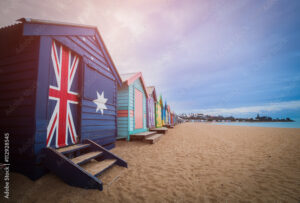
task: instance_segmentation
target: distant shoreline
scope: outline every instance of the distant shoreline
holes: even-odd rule
[[[300,128],[300,122],[298,121],[290,122],[279,122],[281,121],[274,122],[276,121],[270,122],[271,121],[267,122],[199,122],[195,121],[195,123],[205,123],[213,125],[219,125],[236,126],[240,126],[257,127],[261,127],[278,128]]]
[[[249,120],[241,121],[215,121],[201,120],[195,119],[191,119],[186,121],[192,121],[207,122],[216,122],[220,123],[227,122],[234,122],[238,123],[242,122],[257,123],[262,123],[269,122],[267,123],[278,122],[295,122],[295,120],[285,121],[284,120],[280,121],[273,121],[275,120],[271,121],[253,121]]]
[[[290,118],[291,117],[281,118],[273,118],[269,116],[260,116],[258,113],[257,116],[253,118],[247,117],[245,118],[241,117],[225,116],[219,115],[217,116],[205,115],[201,113],[191,113],[189,114],[185,114],[179,115],[180,118],[187,121],[194,120],[202,122],[294,122],[296,121]]]

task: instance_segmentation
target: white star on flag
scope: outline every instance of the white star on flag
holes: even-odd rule
[[[106,98],[104,98],[104,92],[103,90],[101,96],[98,92],[97,90],[96,94],[97,92],[97,99],[93,100],[93,101],[97,106],[96,112],[101,111],[101,112],[103,116],[104,111],[103,113],[103,110],[108,108],[106,106],[105,103],[106,103],[108,99]]]

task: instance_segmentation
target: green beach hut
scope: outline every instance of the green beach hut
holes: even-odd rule
[[[122,87],[118,88],[117,101],[117,139],[125,139],[130,140],[130,135],[143,132],[148,131],[147,124],[147,110],[146,105],[148,96],[146,87],[141,72],[136,73],[129,73],[120,75],[123,83]]]

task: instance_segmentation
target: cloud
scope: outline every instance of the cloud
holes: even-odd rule
[[[192,111],[200,112],[205,114],[214,115],[221,115],[246,114],[253,113],[272,112],[277,112],[285,110],[299,110],[300,108],[300,100],[295,100],[297,101],[280,102],[276,103],[271,103],[263,105],[256,106],[252,106],[233,108],[222,108],[202,109],[196,109]]]
[[[281,2],[263,1],[259,3],[250,0],[242,1],[231,0],[228,4],[223,1],[187,0],[189,1],[149,0],[142,1],[136,0],[93,0],[85,1],[73,0],[40,2],[35,0],[1,0],[0,5],[0,14],[5,17],[0,19],[0,27],[11,24],[21,17],[27,17],[85,24],[98,26],[99,30],[119,72],[142,72],[147,85],[155,85],[157,89],[170,104],[175,111],[184,112],[201,108],[207,112],[257,112],[262,109],[274,108],[284,104],[274,103],[270,105],[243,107],[228,109],[226,107],[234,107],[261,104],[267,101],[291,101],[300,100],[299,85],[299,80],[294,78],[299,77],[299,29],[298,12],[300,5],[296,0],[287,4]]]

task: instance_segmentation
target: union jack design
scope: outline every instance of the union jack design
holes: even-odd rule
[[[57,45],[53,40],[51,48],[51,55],[55,78],[56,80],[56,86],[50,85],[49,88],[49,100],[55,101],[56,103],[47,128],[47,146],[50,146],[55,138],[55,147],[63,147],[69,144],[68,141],[69,139],[74,145],[77,140],[77,135],[75,127],[71,109],[70,104],[78,104],[79,100],[78,93],[71,91],[71,87],[76,73],[79,62],[79,57],[62,45]]]

